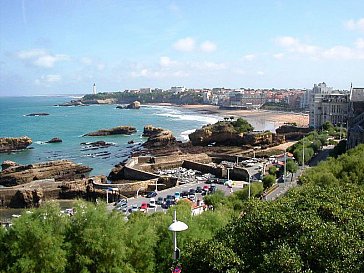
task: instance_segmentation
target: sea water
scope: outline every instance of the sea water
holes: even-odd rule
[[[206,124],[218,122],[219,117],[198,113],[188,110],[170,106],[143,105],[139,110],[131,109],[117,109],[115,105],[66,106],[55,106],[55,105],[70,101],[73,97],[56,97],[39,96],[35,97],[0,97],[0,137],[14,137],[27,136],[31,138],[33,142],[29,149],[17,152],[0,154],[0,163],[7,159],[22,164],[29,164],[61,159],[68,159],[89,166],[93,168],[92,175],[108,174],[114,165],[125,160],[130,154],[132,150],[136,148],[147,139],[141,136],[145,125],[151,125],[171,130],[178,140],[188,141],[188,134]],[[120,135],[96,137],[83,137],[84,134],[101,129],[111,128],[124,125],[132,126],[137,129],[137,133],[130,135]],[[94,142],[99,140],[110,142],[115,145],[105,148],[90,150],[79,144],[85,142]],[[45,143],[55,137],[62,139],[62,143]],[[48,116],[26,116],[32,113],[48,113]],[[135,144],[127,144],[132,140]]]

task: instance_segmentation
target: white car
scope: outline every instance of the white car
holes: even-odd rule
[[[151,208],[155,208],[156,206],[156,202],[155,198],[150,198],[149,203],[149,207]]]

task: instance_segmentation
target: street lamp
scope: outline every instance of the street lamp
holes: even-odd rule
[[[286,188],[286,165],[287,161],[286,156],[286,149],[285,147],[284,154],[284,175],[283,173],[284,177],[284,185]]]
[[[248,189],[248,196],[250,200],[251,194],[251,186],[250,175],[248,171],[248,184],[249,182]]]
[[[227,172],[228,170],[227,175],[227,180],[230,180],[230,170],[234,168],[227,168]]]
[[[178,221],[177,222],[176,213],[176,209],[174,212],[174,218],[173,223],[167,229],[173,232],[173,248],[174,246],[173,258],[174,260],[178,260],[180,257],[180,250],[177,246],[177,232],[180,232],[188,229],[188,227],[184,222]]]

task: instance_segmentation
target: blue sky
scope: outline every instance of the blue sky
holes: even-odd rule
[[[168,88],[172,86],[185,86],[190,88],[215,87],[238,88],[242,87],[259,88],[310,88],[315,83],[325,81],[328,85],[338,89],[349,89],[351,81],[357,87],[364,87],[364,1],[360,0],[296,0],[225,1],[205,0],[184,1],[150,0],[142,1],[42,0],[0,0],[0,95],[78,94],[92,92],[92,83],[96,83],[98,91],[115,91],[146,87]]]

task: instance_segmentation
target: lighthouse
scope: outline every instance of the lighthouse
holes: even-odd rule
[[[93,89],[93,94],[96,95],[96,84],[94,82]]]

